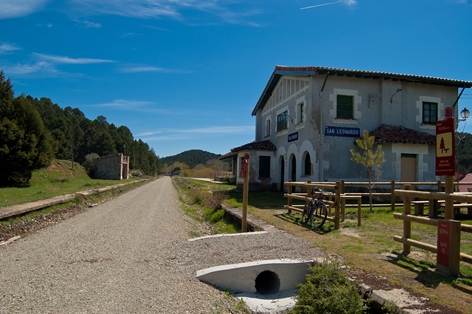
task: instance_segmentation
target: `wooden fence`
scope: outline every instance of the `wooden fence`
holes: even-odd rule
[[[437,270],[448,275],[458,275],[459,271],[460,261],[466,262],[472,264],[472,256],[460,252],[460,244],[461,232],[472,233],[472,225],[463,224],[459,221],[448,219],[441,219],[418,216],[411,214],[412,198],[417,198],[426,200],[429,202],[435,202],[446,201],[459,204],[464,207],[468,203],[472,203],[472,194],[414,191],[406,189],[407,190],[395,190],[394,195],[404,197],[403,214],[395,213],[394,217],[403,221],[403,236],[394,236],[394,241],[399,242],[403,244],[403,252],[405,255],[409,254],[412,246],[435,253],[437,256]],[[411,239],[411,222],[435,226],[438,228],[437,241],[437,246]],[[447,212],[445,213],[445,217],[452,217],[454,208],[452,205],[450,208],[446,207]]]

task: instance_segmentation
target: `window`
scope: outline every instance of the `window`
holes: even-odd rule
[[[259,177],[268,178],[270,177],[270,161],[271,157],[269,156],[259,156]]]
[[[271,126],[270,125],[271,123],[269,122],[271,122],[269,118],[267,121],[266,119],[266,129],[265,136],[267,136],[265,137],[270,136],[271,131],[270,128]]]
[[[310,155],[308,152],[305,157],[304,168],[304,175],[311,175],[311,160]]]
[[[354,98],[353,96],[343,95],[337,95],[337,107],[336,118],[339,119],[353,119],[354,102]]]
[[[284,111],[284,112],[278,115],[277,116],[277,132],[279,132],[287,129],[287,123],[288,115],[287,111]]]
[[[438,105],[437,103],[429,102],[423,102],[423,121],[422,119],[423,124],[434,124],[437,122],[438,112]]]
[[[298,107],[299,110],[298,111],[299,116],[298,121],[298,123],[303,123],[304,121],[304,104],[303,102],[299,104]]]

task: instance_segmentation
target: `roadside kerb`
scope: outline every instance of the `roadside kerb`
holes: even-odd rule
[[[142,180],[137,180],[132,182],[128,182],[111,186],[104,187],[102,188],[83,191],[71,194],[62,195],[43,200],[41,200],[5,207],[0,208],[0,219],[8,218],[14,216],[45,208],[51,206],[68,202],[74,199],[78,195],[86,196],[103,193],[104,192],[115,189],[134,183],[141,181]]]

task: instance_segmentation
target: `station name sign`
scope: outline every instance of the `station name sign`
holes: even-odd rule
[[[298,140],[298,132],[294,132],[296,133],[289,134],[288,137],[288,142],[290,142]]]
[[[327,126],[325,128],[325,135],[328,136],[350,137],[359,137],[361,136],[360,132],[360,128],[339,127]]]

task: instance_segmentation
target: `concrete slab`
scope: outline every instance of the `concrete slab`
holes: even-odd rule
[[[285,312],[296,304],[296,294],[298,293],[298,289],[293,289],[273,294],[266,295],[243,293],[233,295],[239,299],[243,301],[254,313],[265,314],[276,314]]]
[[[216,238],[223,237],[233,237],[250,236],[254,236],[269,233],[266,231],[259,231],[255,232],[238,233],[222,234],[218,234],[206,236],[204,236],[196,238],[192,238],[187,241],[191,242],[206,239]]]
[[[276,260],[265,260],[245,263],[225,265],[213,267],[197,271],[196,278],[204,282],[223,290],[233,293],[268,294],[272,294],[288,290],[297,289],[299,284],[305,282],[305,277],[309,272],[309,265],[313,265],[313,260],[307,261],[282,259]]]

